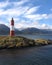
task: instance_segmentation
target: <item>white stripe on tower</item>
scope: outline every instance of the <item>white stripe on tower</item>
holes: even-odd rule
[[[14,32],[14,26],[12,26],[14,25],[10,26],[10,30],[13,30]]]
[[[14,36],[14,22],[13,17],[11,21],[10,32],[10,36]]]

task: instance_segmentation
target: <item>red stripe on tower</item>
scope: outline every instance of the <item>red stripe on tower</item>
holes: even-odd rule
[[[13,17],[11,21],[10,32],[10,36],[14,36],[14,22]]]

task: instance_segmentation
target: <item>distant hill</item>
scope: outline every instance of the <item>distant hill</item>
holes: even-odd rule
[[[42,34],[52,34],[52,30],[48,29],[41,29]]]
[[[15,35],[20,34],[22,34],[22,32],[15,28]]]
[[[0,24],[0,35],[9,35],[10,31],[10,28],[7,26],[3,24]],[[20,31],[16,29],[15,30],[15,34],[21,34],[21,31]]]
[[[16,28],[15,27],[15,32],[16,36],[18,34],[52,34],[52,30],[47,29],[43,29],[33,28],[27,28],[20,31]],[[3,24],[0,24],[0,35],[9,35],[10,32],[10,28],[7,26]]]
[[[9,27],[5,26],[7,25],[1,24],[0,25],[0,35],[8,35],[10,30]]]
[[[44,29],[32,28],[25,28],[27,29],[23,29],[22,32],[24,34],[52,34],[52,30]]]
[[[37,33],[35,34],[40,33],[40,29],[34,28],[25,28],[27,29],[23,29],[22,32],[24,34],[34,34]]]

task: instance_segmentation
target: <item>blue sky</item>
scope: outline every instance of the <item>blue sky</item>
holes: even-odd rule
[[[10,26],[10,22],[12,17],[14,18],[15,24],[16,29],[17,28],[21,28],[34,27],[42,29],[52,29],[52,0],[0,0],[0,24],[6,24],[4,25]]]

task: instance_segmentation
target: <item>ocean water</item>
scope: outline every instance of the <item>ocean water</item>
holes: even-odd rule
[[[0,65],[52,65],[52,45],[46,45],[48,46],[35,47],[31,47],[18,49],[3,49],[1,50],[0,48]],[[21,36],[31,39],[41,39],[39,38],[46,39],[51,39],[52,41],[52,35],[19,35],[17,36]]]
[[[21,36],[31,39],[47,39],[48,41],[48,39],[52,40],[52,35],[18,35],[16,36]]]
[[[31,35],[23,34],[19,34],[15,36],[20,36],[25,37],[31,39],[48,39],[52,40],[52,35],[49,34],[45,35]],[[6,35],[0,35],[1,36],[8,36]]]
[[[46,45],[48,46],[35,47],[26,48],[22,49],[6,49],[0,50],[0,65],[52,65],[52,45]]]

